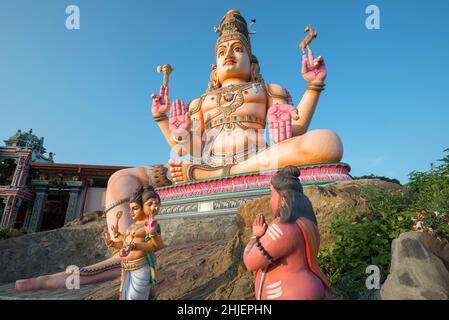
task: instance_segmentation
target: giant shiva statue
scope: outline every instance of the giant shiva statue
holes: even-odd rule
[[[191,154],[192,162],[169,161],[169,172],[164,176],[164,170],[153,166],[126,169],[116,172],[110,179],[108,184],[107,201],[111,209],[108,213],[108,222],[113,222],[116,212],[126,210],[126,203],[122,204],[139,185],[169,183],[167,179],[177,183],[226,175],[280,168],[290,165],[301,165],[340,161],[343,154],[343,146],[337,134],[329,130],[308,130],[321,93],[325,86],[326,68],[322,57],[314,58],[310,49],[302,58],[302,75],[308,86],[297,108],[293,106],[289,92],[284,88],[275,84],[266,84],[261,76],[258,60],[252,53],[247,24],[245,20],[237,10],[230,10],[223,18],[216,30],[220,35],[216,44],[216,63],[213,67],[207,91],[188,105],[177,99],[171,106],[168,86],[162,86],[158,95],[152,94],[152,112],[154,119],[174,152],[180,155]],[[264,136],[267,126],[272,145],[268,146]],[[121,229],[125,228],[130,219],[122,219]]]

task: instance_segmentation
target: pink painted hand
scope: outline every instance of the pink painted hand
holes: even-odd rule
[[[102,235],[103,237],[104,243],[107,245],[109,245],[111,242],[112,241],[109,233],[107,229],[103,229]]]
[[[324,60],[321,56],[315,59],[311,50],[308,48],[308,56],[305,54],[303,54],[302,59],[302,75],[304,79],[308,82],[316,82],[320,81],[323,82],[326,78],[327,73],[326,72],[326,68]]]
[[[114,237],[115,239],[116,237],[119,233],[119,222],[120,221],[116,220],[116,224],[115,225],[111,225],[111,228],[112,234]]]
[[[294,106],[286,104],[275,104],[269,108],[267,118],[268,116],[268,124],[270,140],[274,143],[277,143],[292,137],[292,120],[296,120],[299,119],[298,110]]]
[[[176,99],[172,105],[170,109],[169,124],[169,128],[171,132],[175,135],[181,136],[185,136],[190,130],[191,123],[190,116],[188,112],[188,106],[186,106],[182,100]]]
[[[148,221],[145,223],[144,228],[147,234],[152,234],[150,235],[156,234],[158,223],[154,215],[150,214],[148,218]]]
[[[252,229],[253,236],[258,237],[262,237],[265,233],[267,229],[267,225],[265,221],[265,218],[263,214],[258,214],[255,219],[253,224]]]
[[[163,114],[167,113],[170,107],[169,91],[168,87],[161,86],[159,96],[155,93],[152,94],[152,111],[153,115]]]

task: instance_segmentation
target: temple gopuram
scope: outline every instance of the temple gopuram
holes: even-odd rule
[[[111,166],[55,163],[53,158],[55,154],[51,152],[45,157],[44,137],[38,138],[30,129],[27,133],[19,130],[8,139],[4,140],[5,146],[0,147],[0,225],[35,232],[56,229],[73,220],[81,217],[84,212],[103,211],[108,178],[115,172],[126,167],[118,166]]]

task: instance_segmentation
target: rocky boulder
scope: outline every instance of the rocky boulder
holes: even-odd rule
[[[0,283],[10,282],[21,279],[52,273],[64,271],[69,265],[86,266],[104,260],[109,257],[109,252],[102,240],[101,232],[106,226],[106,219],[82,225],[69,227],[37,233],[33,233],[0,241]]]
[[[439,240],[427,233],[409,232],[400,235],[398,239],[393,240],[392,245],[392,259],[390,273],[382,287],[380,294],[382,299],[387,300],[437,300],[435,299],[445,300],[449,299],[449,243],[445,240]]]

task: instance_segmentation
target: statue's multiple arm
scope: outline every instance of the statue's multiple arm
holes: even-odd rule
[[[103,235],[104,242],[108,247],[112,247],[116,249],[122,249],[123,247],[123,241],[120,241],[116,242],[112,240],[108,230],[104,228],[102,236]],[[118,239],[118,236],[117,237]]]
[[[326,68],[322,57],[314,58],[311,50],[309,49],[308,55],[303,54],[302,61],[302,76],[308,83],[307,89],[297,107],[279,107],[289,104],[290,96],[287,90],[278,85],[271,84],[266,87],[269,91],[268,96],[268,128],[270,131],[270,137],[272,141],[276,143],[289,138],[288,132],[283,140],[280,133],[278,139],[272,137],[272,135],[276,136],[281,125],[283,119],[291,121],[291,136],[299,136],[307,132],[314,114],[321,92],[324,88],[324,81],[326,77]],[[294,116],[293,110],[296,110],[298,117]]]
[[[170,107],[170,100],[168,94],[168,88],[161,86],[160,95],[152,95],[152,114],[160,129],[171,149],[175,150],[179,156],[183,156],[189,154],[195,157],[201,157],[201,153],[203,145],[202,135],[204,130],[203,116],[200,108],[197,108],[201,99],[195,99],[187,106],[180,100],[177,99]],[[168,110],[170,110],[169,117],[167,117]]]
[[[302,59],[302,69],[301,69],[303,78],[308,82],[308,87],[297,107],[299,112],[299,119],[293,122],[293,128],[294,136],[304,134],[308,130],[318,102],[321,92],[324,88],[324,83],[327,74],[324,59],[320,56],[315,59],[311,50],[308,48],[308,55],[303,54]]]

